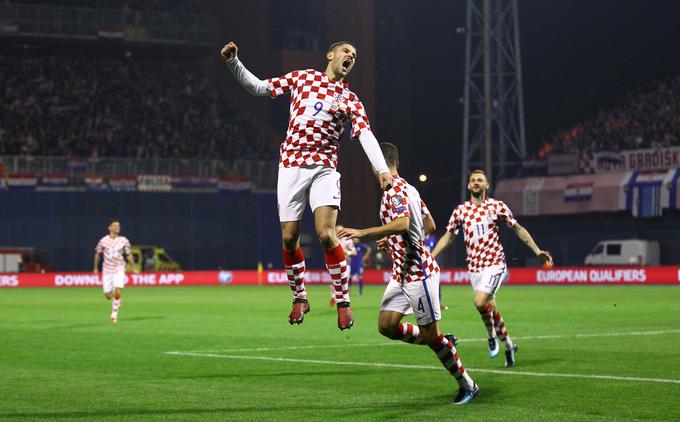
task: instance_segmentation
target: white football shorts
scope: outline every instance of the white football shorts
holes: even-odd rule
[[[500,287],[508,278],[508,271],[506,265],[495,265],[485,268],[480,272],[469,272],[469,279],[474,292],[481,291],[487,293],[492,297],[494,297]]]
[[[340,209],[341,194],[340,189],[340,174],[335,169],[321,166],[311,167],[279,167],[277,187],[277,197],[280,222],[301,220],[306,204],[308,201],[313,212],[320,206],[332,206]]]
[[[125,287],[126,279],[125,273],[122,270],[121,272],[111,273],[102,273],[102,285],[104,293],[108,293],[112,292],[116,288],[122,289]]]
[[[440,272],[433,272],[430,277],[423,281],[418,281],[402,284],[392,280],[388,283],[382,299],[381,307],[381,311],[391,311],[398,312],[405,315],[415,314],[418,325],[426,325],[441,320],[441,313],[439,297],[439,292]]]

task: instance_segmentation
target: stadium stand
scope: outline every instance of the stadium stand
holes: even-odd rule
[[[162,12],[195,13],[199,13],[201,8],[198,1],[188,0],[48,0],[11,0],[7,3],[17,4],[36,5],[44,5],[85,8],[98,9],[117,9],[140,10],[149,10]]]
[[[640,87],[613,108],[599,112],[595,117],[578,123],[568,129],[559,130],[543,141],[537,155],[538,159],[545,159],[552,153],[594,153],[602,151],[618,151],[648,148],[660,148],[680,145],[680,74],[670,79],[648,83]]]
[[[7,49],[0,54],[0,113],[3,117],[0,123],[0,155],[89,157],[106,157],[165,158],[203,158],[265,160],[276,160],[277,146],[265,132],[240,112],[234,99],[214,88],[192,62],[154,57],[140,57],[131,53],[123,56],[75,54],[71,52],[45,54],[29,50]]]

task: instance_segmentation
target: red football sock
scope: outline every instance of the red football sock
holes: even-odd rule
[[[343,248],[338,244],[335,248],[324,250],[324,256],[326,265],[331,277],[331,281],[333,285],[335,293],[335,299],[336,303],[349,303],[350,299],[349,292],[349,269]]]
[[[458,356],[455,346],[442,335],[439,335],[435,341],[428,346],[437,354],[439,359],[444,366],[456,380],[461,387],[468,389],[473,388],[474,382],[467,373]]]
[[[419,336],[420,332],[420,328],[416,325],[408,323],[399,323],[399,330],[401,337],[396,339],[409,343],[414,344],[422,344],[422,338]]]
[[[293,293],[295,299],[307,299],[307,293],[304,284],[305,261],[302,249],[299,246],[295,251],[291,252],[283,250],[283,258],[285,269],[289,283],[290,288]]]
[[[509,350],[513,345],[512,341],[505,326],[504,321],[497,309],[494,315],[494,324],[497,336],[503,343],[506,349]]]
[[[112,302],[112,311],[113,313],[117,313],[119,311],[121,304],[121,296],[119,295],[115,295],[114,299]]]
[[[488,337],[491,338],[495,337],[494,325],[493,314],[493,309],[491,304],[487,304],[486,308],[482,311],[479,311],[488,333]]]

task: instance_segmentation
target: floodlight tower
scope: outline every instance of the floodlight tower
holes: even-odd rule
[[[465,80],[463,101],[464,109],[464,120],[461,177],[461,195],[465,198],[468,173],[472,168],[481,168],[495,180],[503,177],[515,166],[519,166],[526,153],[523,95],[517,0],[467,0],[466,27],[458,31],[465,32],[466,40]]]

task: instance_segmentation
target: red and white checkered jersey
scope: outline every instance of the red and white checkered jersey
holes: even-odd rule
[[[101,253],[104,257],[102,271],[106,274],[124,272],[126,266],[125,255],[132,253],[130,243],[126,237],[118,236],[112,239],[108,234],[100,239],[95,249],[97,253]]]
[[[272,99],[290,92],[291,98],[289,124],[285,140],[280,146],[280,166],[285,167],[310,166],[320,165],[326,167],[337,168],[337,152],[341,135],[347,122],[351,121],[353,138],[358,138],[361,133],[371,129],[364,107],[358,97],[343,83],[330,81],[326,74],[312,69],[294,71],[279,77],[271,78],[266,80]]]
[[[460,228],[463,227],[467,257],[466,261],[470,272],[481,272],[484,268],[505,263],[505,257],[499,236],[499,221],[503,222],[509,227],[514,227],[516,221],[509,207],[503,202],[488,197],[483,203],[475,207],[470,200],[460,205],[454,210],[447,226],[447,230],[453,234],[458,235]]]
[[[439,267],[424,244],[423,216],[429,213],[417,190],[400,177],[395,177],[391,189],[383,192],[380,213],[381,223],[385,225],[396,219],[404,217],[409,218],[409,227],[407,233],[387,236],[388,249],[393,262],[392,280],[401,283],[406,283],[416,281],[421,281],[429,277],[434,272],[439,272]]]
[[[338,239],[348,261],[350,260],[351,256],[356,255],[357,252],[354,243],[351,238],[340,238]]]
[[[425,203],[421,198],[420,203],[421,215],[423,219],[424,220],[430,213],[430,212]]]

